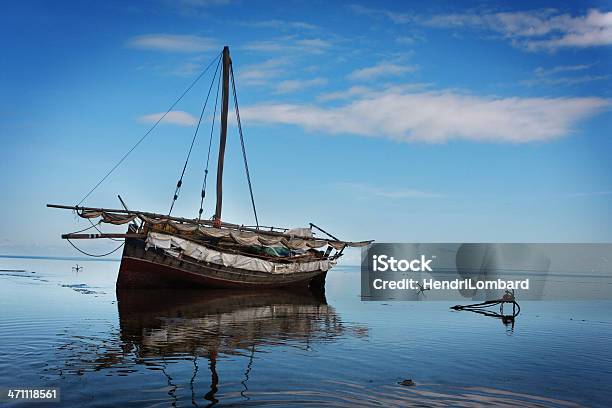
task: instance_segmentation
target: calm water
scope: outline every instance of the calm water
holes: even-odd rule
[[[340,266],[329,275],[325,299],[306,295],[240,294],[223,292],[175,293],[148,292],[140,295],[116,296],[114,288],[118,262],[79,262],[85,269],[73,272],[74,261],[18,259],[0,259],[0,269],[13,271],[0,271],[0,387],[60,387],[62,403],[77,406],[179,406],[236,405],[301,405],[444,406],[514,405],[521,406],[610,406],[612,402],[612,319],[610,302],[521,302],[522,310],[512,330],[498,319],[466,312],[451,312],[447,302],[360,302],[358,269]],[[408,387],[397,383],[410,377],[417,385]]]

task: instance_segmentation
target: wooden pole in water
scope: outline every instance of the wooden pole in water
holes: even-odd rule
[[[220,229],[221,223],[222,201],[222,186],[224,158],[226,144],[227,130],[228,107],[229,99],[229,80],[231,60],[230,57],[229,49],[226,45],[223,50],[222,60],[223,64],[222,89],[222,95],[220,137],[219,153],[217,170],[216,203],[216,207],[214,219],[214,226]]]

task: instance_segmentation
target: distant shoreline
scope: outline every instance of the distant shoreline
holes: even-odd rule
[[[86,261],[91,261],[114,262],[120,262],[122,258],[99,258],[83,257],[75,256],[77,257],[67,256],[47,256],[25,255],[14,255],[0,254],[0,259],[30,259],[53,260],[63,260]],[[347,268],[345,267],[354,268],[359,268],[361,265],[338,265],[333,269]]]
[[[46,256],[24,255],[4,255],[0,254],[0,258],[11,259],[30,259],[53,260],[78,261],[91,261],[114,262],[119,262],[121,258],[111,258],[99,259],[87,257],[82,257],[60,256]]]

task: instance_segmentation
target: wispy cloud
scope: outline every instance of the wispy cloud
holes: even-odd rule
[[[182,111],[172,111],[167,114],[161,122],[163,124],[169,124],[181,126],[194,126],[197,122],[197,118],[190,114],[186,112]],[[138,121],[142,123],[155,123],[163,116],[163,112],[159,112],[142,116],[138,118]]]
[[[328,50],[333,45],[330,41],[317,38],[303,38],[286,37],[270,40],[253,41],[245,44],[243,48],[250,51],[273,53],[289,53],[312,54],[321,54]]]
[[[605,12],[595,9],[589,10],[586,14],[573,16],[553,9],[545,9],[519,12],[483,13],[467,13],[440,15],[434,16],[424,21],[427,25],[439,27],[465,27],[478,28],[493,31],[501,34],[515,45],[532,51],[545,50],[573,47],[577,48],[612,45],[612,12]]]
[[[559,85],[576,85],[590,82],[599,81],[604,81],[609,79],[611,77],[608,75],[582,75],[584,76],[566,77],[538,77],[531,79],[524,80],[520,81],[521,84],[529,86],[540,85],[546,85],[550,86]]]
[[[234,0],[173,0],[173,3],[177,3],[185,5],[190,5],[194,7],[207,7],[225,5],[231,4]]]
[[[171,71],[171,74],[179,76],[190,77],[202,70],[202,65],[198,63],[190,61],[188,61],[181,64]]]
[[[573,197],[571,198],[580,197],[588,197],[603,196],[612,195],[612,191],[595,191],[591,192],[582,192],[565,194],[564,196],[567,197]]]
[[[327,83],[327,79],[318,77],[310,79],[302,80],[296,80],[296,79],[280,81],[275,88],[275,92],[280,94],[294,92],[306,89],[307,88],[324,85]]]
[[[225,6],[236,2],[233,0],[161,0],[165,5],[172,9],[177,13],[184,16],[193,17],[204,16],[208,14],[209,9],[220,6]]]
[[[541,77],[544,76],[549,76],[561,73],[580,71],[586,70],[594,66],[596,64],[576,64],[578,65],[573,65],[555,66],[551,68],[538,67],[534,70],[534,74]]]
[[[291,68],[295,62],[294,58],[286,56],[279,57],[268,59],[259,63],[248,65],[238,71],[238,78],[242,84],[250,86],[268,86],[274,93],[279,94],[290,93],[317,86],[324,85],[328,82],[326,78],[318,77],[307,79],[281,79],[287,77],[289,73],[293,71]]]
[[[409,35],[404,35],[396,38],[395,40],[398,44],[407,45],[413,45],[425,39],[422,35],[413,35],[407,36]]]
[[[168,52],[191,53],[206,51],[217,48],[218,46],[217,42],[210,38],[191,35],[157,34],[148,34],[134,37],[127,41],[127,46],[131,48]]]
[[[310,131],[318,131],[330,134],[351,134],[372,137],[380,137],[407,142],[419,141],[433,143],[439,143],[457,139],[486,142],[524,143],[550,140],[562,137],[571,132],[578,122],[609,108],[611,104],[609,100],[595,97],[587,98],[499,98],[465,95],[450,91],[410,93],[392,88],[376,94],[367,94],[350,103],[336,107],[324,107],[301,104],[262,104],[243,108],[243,116],[254,122],[298,125]]]
[[[395,23],[402,24],[409,23],[415,21],[416,16],[414,14],[398,12],[380,8],[372,8],[361,5],[356,4],[352,4],[348,7],[356,14],[364,15],[375,18],[385,18],[390,20]]]
[[[559,76],[559,74],[570,74],[584,71],[589,69],[596,64],[579,64],[575,65],[555,66],[551,68],[538,67],[533,73],[533,78],[521,81],[521,84],[530,86],[539,85],[575,85],[589,82],[607,80],[610,75],[591,75],[569,76]]]
[[[385,199],[428,198],[435,198],[442,197],[441,194],[415,189],[404,188],[400,187],[396,188],[383,188],[362,183],[335,183],[340,187],[347,188],[359,193],[374,197],[387,198]]]
[[[387,90],[388,86],[375,88],[376,87],[369,87],[357,85],[356,86],[352,86],[347,89],[320,94],[316,99],[322,102],[341,100],[347,100],[356,98],[375,97],[377,92],[383,92]],[[392,89],[396,92],[402,93],[420,91],[429,88],[431,84],[427,83],[404,83],[402,84],[394,84]]]
[[[554,9],[542,9],[514,12],[474,12],[428,15],[417,15],[398,12],[380,8],[370,8],[353,4],[350,8],[354,13],[369,16],[373,18],[383,18],[397,24],[414,24],[442,28],[452,28],[475,29],[488,31],[500,34],[502,38],[509,40],[514,45],[532,51],[546,50],[552,51],[562,48],[579,48],[612,45],[612,12],[595,9],[588,10],[585,14],[573,15]]]
[[[273,79],[277,79],[286,73],[289,62],[289,58],[272,58],[256,64],[247,65],[241,68],[236,67],[238,72],[238,78],[241,84],[248,85],[264,85],[269,83]]]
[[[376,65],[355,70],[348,75],[348,78],[352,80],[368,80],[383,76],[399,76],[416,70],[416,66],[393,64],[395,63],[388,63],[384,62]]]
[[[345,90],[330,92],[319,95],[317,99],[321,101],[347,100],[355,97],[363,95],[367,93],[371,92],[371,88],[360,86],[353,86]]]
[[[269,28],[281,30],[315,30],[319,27],[313,24],[301,21],[295,21],[276,19],[271,19],[269,20],[265,20],[248,22],[244,22],[243,25],[244,25],[256,28]]]

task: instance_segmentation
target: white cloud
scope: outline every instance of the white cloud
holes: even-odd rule
[[[209,38],[192,35],[153,34],[135,36],[128,41],[127,45],[132,48],[169,52],[192,53],[206,51],[219,47],[216,42]]]
[[[484,13],[480,14],[472,13],[437,15],[423,20],[423,24],[439,27],[473,27],[498,32],[508,39],[512,40],[513,44],[533,51],[542,50],[552,50],[569,47],[587,47],[612,45],[612,12],[605,12],[595,9],[589,10],[586,14],[574,16],[567,14],[563,14],[553,9],[546,9],[518,12]]]
[[[279,39],[269,40],[252,41],[244,45],[244,49],[251,51],[274,53],[287,53],[310,54],[321,54],[328,50],[333,44],[329,41],[318,38],[304,38],[284,37]]]
[[[523,85],[533,86],[536,85],[576,85],[590,82],[599,81],[603,81],[609,79],[609,75],[582,75],[584,76],[568,77],[550,77],[544,76],[526,80],[520,81]]]
[[[227,5],[233,2],[232,0],[172,0],[172,3],[177,4],[184,6],[197,7],[207,7]]]
[[[347,89],[320,94],[316,99],[323,102],[339,100],[347,100],[356,97],[362,97],[368,95],[372,95],[376,92],[385,90],[384,88],[388,86],[388,83],[386,86],[378,89],[362,86],[352,86]],[[429,87],[432,84],[426,83],[406,83],[402,84],[393,84],[393,89],[397,92],[405,93],[410,92],[421,91]]]
[[[590,197],[601,196],[612,195],[612,191],[594,191],[592,192],[585,192],[573,193],[565,194],[564,197]]]
[[[591,68],[595,64],[577,64],[579,65],[561,66],[556,66],[551,68],[547,68],[539,67],[534,70],[534,74],[537,76],[550,76],[558,73],[562,73],[580,71],[585,70]]]
[[[398,44],[407,45],[413,45],[418,42],[424,41],[424,37],[421,35],[412,35],[410,36],[400,36],[395,39],[395,40]]]
[[[270,86],[276,94],[293,92],[312,87],[327,84],[327,79],[319,77],[301,80],[293,79],[280,80],[289,73],[291,67],[294,63],[294,59],[290,57],[280,57],[268,59],[262,62],[245,66],[236,73],[241,84],[255,86]],[[292,68],[291,71],[296,71]]]
[[[336,183],[340,187],[346,187],[369,196],[380,197],[390,199],[419,198],[437,198],[442,196],[439,194],[416,189],[398,188],[393,189],[387,188],[383,188],[376,186],[372,186],[368,184],[358,183]]]
[[[567,135],[579,122],[611,106],[608,100],[600,98],[499,98],[464,95],[452,91],[409,93],[391,88],[384,92],[365,94],[354,102],[338,107],[322,107],[298,104],[261,104],[244,108],[241,112],[245,119],[253,122],[298,125],[308,130],[336,134],[352,134],[373,137],[381,137],[406,142],[416,141],[439,143],[455,139],[488,142],[522,143],[552,140]]]
[[[587,70],[594,66],[596,64],[580,64],[576,65],[555,66],[551,68],[547,68],[539,67],[534,70],[534,76],[533,78],[521,81],[521,84],[529,86],[540,85],[575,85],[590,82],[607,80],[610,75],[592,75],[570,76],[558,76],[558,74],[570,74]]]
[[[349,79],[354,80],[367,80],[383,76],[398,76],[406,73],[415,71],[417,67],[406,65],[402,65],[391,63],[384,63],[384,62],[373,66],[355,70],[348,76]]]
[[[276,19],[269,20],[265,20],[244,23],[244,25],[256,28],[270,28],[284,30],[288,29],[301,30],[315,30],[319,27],[313,24],[301,21],[292,21]]]
[[[276,79],[280,76],[286,74],[286,67],[290,61],[286,58],[271,58],[260,63],[243,66],[242,68],[236,67],[238,78],[241,84],[248,85],[266,85],[271,79]]]
[[[197,118],[190,114],[186,112],[182,111],[170,111],[164,118],[160,123],[163,124],[171,124],[181,126],[194,126],[197,122]],[[164,113],[160,112],[161,113],[155,113],[142,116],[138,118],[138,121],[144,123],[155,123],[162,117]]]
[[[188,61],[181,64],[172,71],[171,74],[179,76],[189,77],[193,76],[198,72],[202,70],[202,65],[198,63]]]
[[[553,9],[542,9],[514,12],[476,12],[432,15],[430,16],[401,13],[384,9],[375,9],[353,4],[350,8],[354,13],[369,16],[373,18],[384,18],[398,24],[419,24],[433,27],[450,28],[473,28],[495,32],[510,40],[514,45],[531,51],[546,50],[551,51],[556,49],[573,47],[578,48],[612,45],[612,13],[596,9],[592,9],[581,15],[572,15]]]
[[[371,8],[356,4],[353,4],[348,7],[356,14],[364,15],[376,18],[386,18],[390,20],[395,23],[402,24],[410,23],[415,20],[415,16],[412,14],[393,11],[382,9],[377,9]]]
[[[275,89],[275,93],[287,93],[294,92],[308,88],[323,85],[327,83],[327,80],[319,77],[320,78],[316,78],[305,80],[286,80],[279,82]]]
[[[162,0],[163,3],[170,8],[175,10],[179,14],[190,17],[195,17],[208,16],[208,10],[213,7],[229,5],[235,1],[232,0]]]
[[[326,93],[319,95],[317,99],[321,101],[345,100],[371,92],[371,89],[366,87],[360,86],[353,86],[346,90],[337,91]]]

